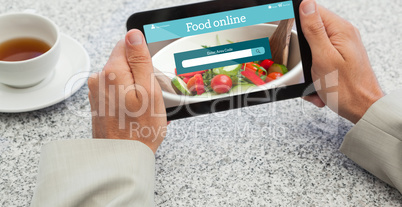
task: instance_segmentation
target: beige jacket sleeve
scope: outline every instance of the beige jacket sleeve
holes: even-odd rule
[[[138,141],[118,140],[106,140],[87,139],[83,140],[70,140],[51,142],[43,147],[40,162],[37,184],[31,204],[32,207],[64,207],[83,206],[87,207],[100,206],[116,207],[133,206],[154,206],[154,179],[155,158],[153,153],[149,147]]]
[[[362,118],[348,133],[345,137],[340,150],[352,160],[371,173],[387,183],[395,187],[402,193],[402,89],[391,94],[384,97],[371,106],[364,116]]]

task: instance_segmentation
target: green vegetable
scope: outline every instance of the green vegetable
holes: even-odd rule
[[[188,90],[187,85],[182,79],[176,76],[172,80],[172,85],[174,86],[173,88],[177,91],[175,92],[179,92],[184,95],[191,95],[192,93]]]
[[[212,91],[211,84],[211,80],[213,79],[214,75],[212,71],[213,70],[207,70],[202,76],[203,78],[206,92]]]
[[[238,94],[246,92],[249,92],[258,86],[254,85],[255,84],[246,84],[244,85],[239,85],[235,86],[227,93],[226,94]],[[206,92],[201,95],[195,95],[195,97],[205,98],[209,98],[219,96],[224,96],[225,94],[218,94],[212,91],[213,92]]]
[[[251,84],[241,75],[239,76],[237,76],[231,77],[233,82],[233,85],[246,85]]]
[[[239,94],[237,93],[249,92],[254,88],[256,88],[256,85],[252,84],[246,84],[242,85],[238,85],[232,88],[230,92],[228,93]]]
[[[285,74],[288,72],[288,68],[287,70],[286,66],[279,64],[274,63],[268,70],[268,74],[270,74],[274,72],[278,72],[284,75]]]
[[[220,68],[216,68],[212,69],[212,70],[215,75],[217,75],[221,74],[221,72],[223,68],[224,67],[218,67]]]
[[[222,45],[221,44],[219,38],[218,34],[217,36],[216,34],[216,41],[218,46]]]
[[[213,73],[216,75],[220,75],[220,74],[224,75],[233,76],[237,75],[239,70],[240,70],[242,66],[241,64],[236,64],[238,65],[233,65],[217,68],[213,69]]]

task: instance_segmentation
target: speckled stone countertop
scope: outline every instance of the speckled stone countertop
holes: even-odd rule
[[[338,151],[344,136],[353,125],[339,117],[326,108],[318,109],[300,99],[295,99],[272,104],[268,104],[216,114],[176,121],[170,125],[167,137],[156,155],[156,187],[155,198],[158,206],[402,206],[402,195],[396,190],[370,174],[355,164]],[[29,206],[35,184],[41,145],[53,140],[91,137],[90,119],[81,118],[68,110],[67,104],[79,109],[89,111],[89,103],[87,99],[88,88],[85,86],[65,102],[35,112],[15,114],[0,114],[0,206]],[[125,33],[125,21],[133,12],[194,2],[183,0],[158,1],[154,0],[114,0],[58,0],[54,1],[42,0],[0,0],[0,13],[31,9],[52,19],[59,25],[62,32],[71,36],[81,42],[90,54],[92,72],[101,70],[115,44]],[[360,30],[374,69],[383,88],[388,93],[402,86],[402,22],[402,2],[398,0],[369,1],[365,0],[323,0],[319,2],[354,23]],[[216,133],[218,126],[225,126],[231,129]]]

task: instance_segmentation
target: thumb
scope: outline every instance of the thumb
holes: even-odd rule
[[[153,68],[151,59],[150,54],[143,35],[140,30],[134,29],[129,31],[126,35],[126,52],[127,62],[130,68],[134,78],[134,83],[138,84],[146,88],[148,88],[150,84],[151,80],[151,75],[153,72]]]
[[[309,95],[301,98],[311,103],[320,108],[322,108],[326,106],[326,105],[323,101],[319,96],[318,94],[311,94],[313,95]]]
[[[303,0],[300,6],[300,18],[302,30],[310,46],[312,53],[322,53],[326,49],[332,46],[325,28],[325,26],[320,15],[317,4],[314,0]]]

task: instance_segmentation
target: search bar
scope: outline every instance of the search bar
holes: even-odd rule
[[[233,60],[251,57],[257,56],[266,54],[265,53],[265,48],[263,47],[256,47],[258,48],[254,48],[248,49],[232,52],[215,55],[208,56],[191,59],[186,60],[182,61],[182,64],[183,68],[187,68],[199,66],[216,63]]]
[[[224,67],[230,65],[240,64],[250,62],[258,61],[272,58],[270,47],[269,38],[267,37],[265,38],[257,39],[223,45],[212,47],[176,53],[173,54],[175,62],[176,70],[177,75],[193,72],[207,70],[215,68]]]

